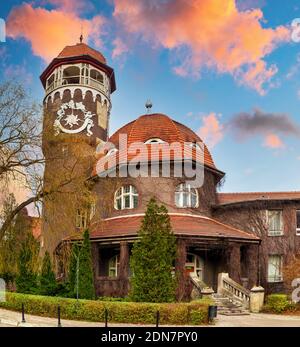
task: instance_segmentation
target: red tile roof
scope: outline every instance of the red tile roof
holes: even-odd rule
[[[88,55],[92,57],[102,63],[106,64],[106,60],[102,54],[94,49],[83,43],[78,43],[78,44],[70,46],[66,46],[61,52],[58,56],[57,58],[62,58],[77,57],[85,55]]]
[[[218,203],[221,204],[228,204],[242,202],[258,200],[291,200],[300,199],[300,191],[292,191],[288,192],[249,192],[227,193],[218,193]]]
[[[184,125],[173,120],[169,116],[162,114],[149,114],[141,116],[134,121],[127,124],[121,128],[110,137],[109,142],[113,143],[116,148],[120,149],[119,136],[125,134],[127,135],[127,147],[131,146],[135,143],[143,143],[152,138],[158,138],[166,142],[166,144],[151,145],[145,145],[145,152],[125,153],[118,152],[115,154],[117,163],[122,163],[130,161],[139,153],[139,159],[151,160],[151,155],[155,153],[154,149],[160,148],[161,149],[154,158],[161,160],[165,159],[163,151],[164,147],[166,148],[168,144],[175,143],[180,144],[181,151],[171,151],[170,156],[170,160],[174,159],[187,158],[188,155],[195,160],[203,162],[207,166],[216,170],[216,168],[211,155],[206,145],[204,143],[204,156],[200,154],[202,152],[191,147],[184,147],[184,143],[202,143],[202,139],[190,129]],[[112,166],[105,167],[106,169],[111,168],[114,164],[107,164]],[[103,153],[98,159],[100,159],[104,157]]]
[[[248,233],[210,218],[196,215],[178,214],[170,214],[171,223],[174,234],[178,236],[191,236],[209,238],[225,238],[246,240],[259,241],[260,239],[254,235]],[[141,224],[144,215],[132,215],[130,216],[125,216],[106,219],[96,226],[94,226],[94,229],[91,233],[91,239],[106,238],[123,237],[136,236]]]

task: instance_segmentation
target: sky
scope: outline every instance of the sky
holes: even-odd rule
[[[41,103],[45,93],[38,77],[65,46],[78,43],[82,27],[85,42],[103,53],[109,65],[115,69],[117,89],[112,96],[112,108],[110,128],[111,134],[121,126],[145,113],[145,101],[151,99],[154,113],[164,113],[194,130],[208,146],[217,168],[227,173],[222,192],[259,191],[281,191],[300,190],[300,30],[293,21],[300,17],[300,1],[262,0],[41,0],[24,1],[10,0],[0,2],[0,17],[6,21],[6,42],[0,42],[0,81],[13,79],[24,84],[34,99]]]

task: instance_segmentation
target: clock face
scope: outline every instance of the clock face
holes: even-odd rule
[[[92,114],[89,110],[88,112],[82,102],[75,102],[72,100],[67,103],[62,104],[60,108],[57,113],[57,116],[54,122],[55,135],[57,135],[61,132],[71,134],[76,134],[85,131],[87,136],[91,136],[93,134],[92,129],[94,125],[93,117],[96,114]]]

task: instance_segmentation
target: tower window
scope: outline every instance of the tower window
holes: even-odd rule
[[[103,84],[104,78],[103,79],[103,74],[97,70],[93,69],[90,71],[90,75],[91,79],[92,79],[102,84]]]
[[[138,205],[138,193],[135,187],[131,185],[127,185],[120,188],[119,188],[115,194],[115,207],[117,210],[130,209],[136,208]]]
[[[175,203],[177,207],[184,208],[194,208],[198,207],[198,191],[194,188],[192,188],[190,184],[182,183],[176,187],[175,196]]]
[[[71,66],[63,70],[63,85],[74,84],[79,84],[80,82],[80,68],[76,66]]]
[[[49,78],[47,82],[47,88],[49,89],[53,89],[54,86],[55,74],[52,74]]]

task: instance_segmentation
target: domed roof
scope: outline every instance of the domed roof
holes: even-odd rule
[[[127,135],[127,145],[128,147],[135,143],[146,143],[150,153],[145,154],[148,159],[151,154],[151,144],[147,144],[147,141],[153,139],[159,139],[168,144],[175,143],[180,143],[183,150],[184,146],[184,143],[190,143],[194,144],[198,143],[202,143],[202,141],[196,133],[184,125],[171,119],[169,116],[162,114],[146,114],[148,115],[143,115],[122,127],[111,136],[108,141],[114,145],[116,149],[119,149],[119,143],[120,139],[119,135]],[[216,168],[211,155],[205,144],[204,145],[204,164],[209,167],[218,171]],[[196,153],[196,149],[191,146],[190,151],[193,158],[197,158]],[[130,159],[135,156],[129,153],[125,160]],[[122,153],[118,157],[119,162],[122,162]],[[171,153],[171,159],[175,158],[176,154]],[[160,153],[159,159],[162,160],[163,153]],[[104,156],[101,154],[98,159]]]
[[[127,124],[114,133],[108,141],[112,142],[118,149],[119,145],[119,134],[127,134],[128,138],[128,146],[135,142],[145,142],[150,139],[157,138],[162,140],[167,143],[172,143],[177,142],[181,144],[188,142],[193,143],[202,142],[199,136],[190,129],[184,125],[171,119],[169,116],[162,114],[147,114],[141,116],[134,121]],[[209,167],[216,168],[208,148],[204,144],[204,163]]]
[[[98,51],[90,47],[84,43],[77,43],[76,45],[68,46],[65,47],[60,53],[57,58],[64,58],[77,57],[81,56],[88,55],[102,63],[106,64],[106,60],[102,54]]]

